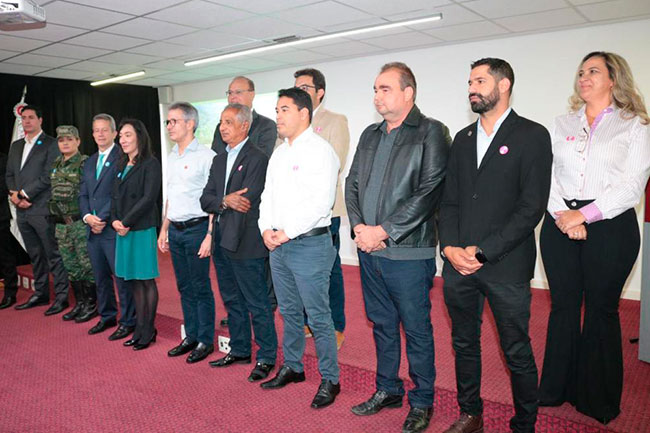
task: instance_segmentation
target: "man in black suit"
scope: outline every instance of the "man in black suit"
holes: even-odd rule
[[[536,254],[534,230],[544,213],[549,195],[552,157],[550,135],[543,126],[517,115],[508,105],[515,76],[509,64],[502,59],[486,58],[472,63],[469,81],[469,100],[473,111],[479,114],[479,120],[458,132],[453,142],[440,214],[440,247],[445,258],[443,270],[445,300],[452,323],[452,341],[456,356],[457,390],[461,416],[445,433],[470,433],[483,431],[482,402],[480,395],[481,373],[480,329],[484,300],[488,300],[496,322],[501,344],[510,373],[515,412],[509,427],[515,432],[534,432],[538,406],[537,390],[538,376],[528,333],[531,301],[530,280],[533,276]]]
[[[226,93],[229,104],[239,104],[247,106],[252,112],[252,121],[248,133],[251,143],[269,157],[273,151],[277,138],[277,129],[274,121],[264,116],[260,115],[252,108],[255,95],[255,86],[253,81],[246,77],[242,76],[237,76],[232,80]],[[220,130],[221,123],[219,123],[215,130],[212,145],[212,150],[219,155],[226,152],[227,143],[222,137]]]
[[[222,111],[220,126],[221,135],[228,146],[227,150],[214,158],[208,181],[201,198],[201,205],[204,210],[215,215],[212,229],[214,242],[213,255],[221,295],[228,313],[231,351],[224,357],[209,364],[214,367],[224,367],[237,363],[251,363],[251,321],[256,342],[259,347],[256,356],[256,365],[247,379],[252,382],[266,378],[275,365],[277,348],[277,336],[274,324],[273,313],[267,293],[265,263],[268,253],[257,225],[259,214],[260,197],[264,187],[268,158],[255,144],[247,134],[252,120],[252,113],[248,106],[240,104],[230,104]]]
[[[49,272],[53,273],[56,300],[44,315],[58,314],[68,307],[68,279],[54,234],[54,223],[50,217],[48,202],[51,196],[50,183],[50,172],[54,161],[60,154],[56,139],[45,134],[42,130],[42,114],[39,108],[28,105],[21,111],[21,116],[25,137],[12,143],[9,153],[6,174],[6,180],[11,202],[17,207],[17,222],[33,267],[35,292],[26,303],[16,306],[18,311],[49,303]]]
[[[129,282],[115,276],[115,254],[116,232],[110,224],[111,196],[114,181],[117,179],[118,162],[122,154],[121,146],[114,144],[117,134],[115,121],[112,116],[103,113],[94,116],[92,124],[93,137],[99,149],[85,162],[80,190],[80,208],[83,221],[88,227],[88,252],[92,265],[97,288],[97,306],[100,316],[100,321],[87,332],[92,335],[99,333],[117,325],[118,310],[114,289],[114,279],[117,286],[121,315],[118,328],[108,337],[111,341],[125,338],[133,332],[135,325],[135,306]]]
[[[16,303],[17,283],[16,258],[13,249],[13,236],[10,230],[10,225],[11,215],[8,201],[6,197],[8,192],[5,179],[7,160],[7,155],[0,153],[0,269],[2,277],[4,280],[4,294],[0,305],[0,309],[5,309]]]

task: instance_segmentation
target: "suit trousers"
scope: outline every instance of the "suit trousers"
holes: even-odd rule
[[[55,237],[55,225],[50,217],[42,215],[27,215],[23,212],[18,212],[17,222],[33,267],[35,291],[37,296],[49,300],[49,273],[52,273],[54,281],[54,289],[57,300],[67,300],[68,296],[69,283],[68,276],[61,257]]]
[[[16,296],[17,290],[16,254],[13,250],[13,235],[10,230],[10,225],[9,220],[5,221],[0,221],[0,270],[2,277],[4,280],[4,297]]]
[[[415,386],[408,394],[409,402],[412,407],[428,408],[433,406],[435,376],[433,328],[430,315],[431,311],[431,302],[429,296],[436,270],[434,259],[414,260],[393,260],[375,256],[359,251],[362,288],[367,318],[373,323],[373,336],[375,341],[377,361],[376,388],[389,394],[404,394],[403,382],[399,377],[401,349],[400,322],[403,326],[406,338],[406,350],[409,367],[409,374]]]
[[[510,427],[515,433],[534,432],[538,408],[538,395],[537,391],[538,373],[529,337],[529,328],[531,295],[529,282],[511,283],[497,283],[483,280],[477,273],[467,276],[463,276],[455,272],[448,272],[444,282],[444,298],[452,323],[452,345],[455,351],[455,360],[458,401],[461,411],[471,415],[482,414],[483,406],[480,396],[481,374],[481,347],[480,342],[483,307],[486,299],[494,316],[502,349],[510,372],[515,415],[510,421]],[[444,266],[452,266],[447,262]]]
[[[115,233],[109,233],[110,228],[105,228],[101,234],[90,234],[88,238],[88,251],[97,287],[97,303],[102,322],[106,322],[117,318],[118,311],[114,287],[114,279],[117,290],[121,315],[119,323],[124,326],[131,327],[135,326],[135,304],[129,282],[115,275]]]
[[[621,333],[618,309],[621,292],[635,262],[640,248],[640,236],[634,209],[630,209],[613,219],[588,224],[586,241],[575,241],[570,239],[555,226],[554,219],[549,213],[545,216],[540,239],[541,252],[549,284],[552,304],[549,320],[545,355],[540,386],[540,401],[546,405],[559,405],[566,401],[575,405],[578,411],[595,418],[605,424],[619,415],[623,381],[623,365]],[[581,308],[584,301],[584,318],[581,329]]]

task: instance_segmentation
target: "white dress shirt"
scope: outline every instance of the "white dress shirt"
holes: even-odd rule
[[[268,166],[264,190],[261,197],[259,227],[262,234],[268,229],[283,230],[290,240],[317,227],[326,227],[330,225],[340,162],[331,145],[313,131],[311,127],[302,132],[290,145],[287,139],[273,152]]]
[[[22,169],[33,147],[39,138],[42,133],[42,129],[33,139],[29,140],[27,136],[24,137],[25,142],[22,155],[21,158],[21,166],[20,168]]]
[[[650,171],[650,126],[642,124],[638,116],[633,117],[614,106],[606,107],[589,126],[584,105],[579,111],[556,117],[552,134],[553,146],[553,170],[548,211],[555,217],[554,212],[568,209],[563,199],[594,200],[594,202],[580,209],[588,223],[614,218],[637,204],[644,192]]]
[[[227,153],[227,160],[225,177],[224,188],[224,198],[226,196],[228,180],[234,164],[240,152],[244,145],[248,140],[247,136],[245,139],[232,148],[227,144],[225,149]]]
[[[210,148],[200,145],[195,138],[180,156],[177,143],[168,155],[167,208],[167,217],[170,221],[181,222],[209,215],[201,209],[200,198],[208,179],[210,170],[215,153]]]
[[[477,121],[477,135],[476,139],[477,149],[477,168],[480,167],[481,162],[504,120],[505,120],[512,110],[510,106],[500,117],[495,123],[493,129],[492,134],[488,135],[486,131],[483,129],[480,116]]]

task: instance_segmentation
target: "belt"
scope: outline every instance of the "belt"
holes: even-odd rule
[[[54,216],[54,220],[56,224],[64,224],[69,225],[77,221],[81,220],[81,216],[79,215],[69,215],[65,216]]]
[[[304,238],[316,236],[324,234],[329,233],[329,226],[325,226],[327,227],[318,227],[300,235],[296,236],[293,240],[299,240]]]
[[[210,218],[206,216],[204,217],[199,217],[180,222],[170,221],[171,223],[176,229],[181,231],[186,229],[197,225],[209,219]]]
[[[571,209],[579,209],[595,201],[594,199],[586,200],[578,200],[574,199],[570,200],[564,199],[566,205]]]

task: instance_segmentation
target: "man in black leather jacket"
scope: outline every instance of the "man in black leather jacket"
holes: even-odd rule
[[[412,71],[404,63],[390,63],[383,66],[375,82],[374,106],[385,120],[370,126],[362,133],[346,184],[346,203],[360,262],[362,287],[367,317],[372,322],[377,355],[376,391],[370,399],[352,408],[352,412],[358,415],[371,415],[386,407],[401,407],[404,393],[403,385],[398,375],[400,360],[400,321],[404,327],[410,376],[416,386],[409,393],[410,410],[403,427],[403,432],[417,432],[425,430],[432,415],[435,374],[433,333],[430,317],[431,305],[429,295],[435,273],[436,213],[441,196],[451,138],[447,127],[439,121],[424,116],[415,104],[416,84]]]

